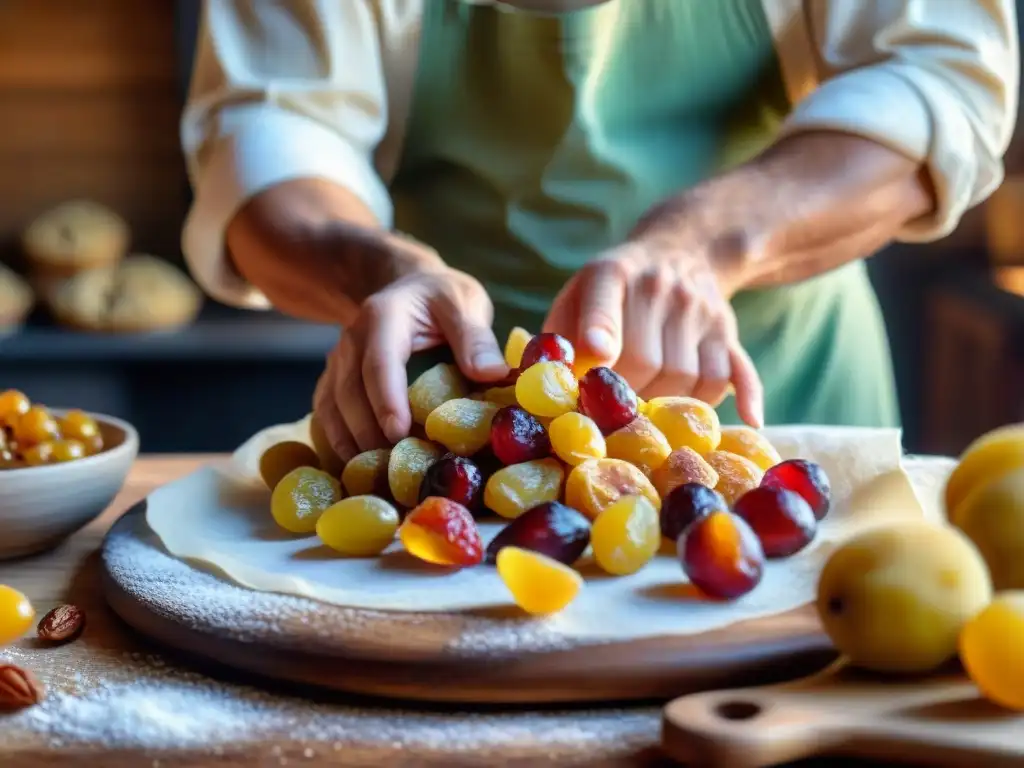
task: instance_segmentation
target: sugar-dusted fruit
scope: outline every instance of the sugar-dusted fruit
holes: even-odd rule
[[[521,366],[524,351],[527,345],[533,337],[529,332],[520,327],[514,327],[511,331],[506,342],[504,350],[504,355],[506,363],[512,370]]]
[[[691,448],[685,446],[673,451],[663,463],[651,475],[651,479],[661,497],[665,498],[675,488],[688,483],[694,483],[713,488],[717,485],[719,478],[718,474],[715,470],[707,461]]]
[[[606,573],[622,576],[637,572],[652,559],[660,547],[661,535],[658,510],[647,497],[636,495],[628,495],[620,498],[603,509],[594,521],[591,533],[591,546],[595,561]]]
[[[419,501],[419,491],[425,474],[428,468],[444,454],[443,449],[434,443],[414,437],[409,437],[402,440],[392,448],[388,465],[388,482],[392,497],[399,504],[408,508],[416,506]]]
[[[966,623],[959,637],[959,656],[969,676],[988,700],[1009,710],[1024,711],[1024,625],[1024,591],[1008,591],[996,595],[992,602]]]
[[[544,458],[550,455],[551,447],[548,433],[544,426],[536,417],[517,405],[502,407],[494,416],[491,423],[490,443],[494,456],[504,464],[511,465]]]
[[[627,425],[610,434],[606,439],[607,456],[624,460],[636,466],[649,477],[666,461],[672,450],[665,436],[645,416],[639,415]]]
[[[828,558],[818,581],[816,604],[821,623],[837,649],[858,666],[879,672],[922,673],[936,669],[956,655],[958,637],[965,624],[991,601],[992,589],[989,573],[979,551],[958,529],[921,520],[903,520],[864,530],[842,543]]]
[[[374,495],[387,497],[391,495],[388,479],[388,464],[392,450],[383,448],[370,450],[359,454],[352,458],[344,468],[341,477],[343,488],[349,496]]]
[[[724,498],[717,491],[698,483],[685,483],[676,487],[663,498],[660,518],[662,536],[674,543],[690,525],[716,511],[728,511],[729,507]]]
[[[0,425],[7,426],[13,426],[16,421],[31,408],[32,404],[30,398],[21,391],[12,389],[8,389],[0,394]]]
[[[425,371],[408,387],[408,394],[411,412],[415,422],[423,426],[432,412],[441,405],[449,401],[468,397],[470,388],[456,365],[440,363]]]
[[[264,451],[259,460],[259,471],[262,479],[269,489],[273,490],[280,480],[294,469],[301,467],[321,468],[318,456],[312,447],[299,441],[283,441],[270,446]]]
[[[579,410],[597,423],[603,434],[608,435],[632,422],[638,413],[638,399],[634,391],[622,376],[605,366],[590,368],[579,380]]]
[[[532,337],[527,343],[524,349],[519,366],[524,370],[540,362],[556,362],[561,363],[571,370],[575,360],[575,351],[572,345],[567,339],[556,333],[545,332]]]
[[[973,441],[961,455],[957,464],[947,480],[944,495],[947,516],[953,524],[957,523],[957,507],[976,488],[1013,470],[1024,467],[1024,424],[1012,424],[992,430]]]
[[[764,573],[765,556],[758,537],[743,519],[727,511],[714,511],[690,525],[677,542],[677,551],[683,570],[690,582],[709,597],[727,600],[736,599],[750,592],[760,583]]]
[[[516,382],[516,397],[521,406],[536,417],[554,418],[576,409],[578,394],[578,383],[570,369],[558,362],[544,361],[524,369]]]
[[[741,456],[753,462],[764,471],[781,462],[782,458],[767,438],[760,432],[747,426],[723,426],[721,430],[721,437],[717,449]]]
[[[597,460],[588,460],[575,467],[570,473],[565,485],[565,503],[577,509],[591,519],[595,519],[602,511],[623,496],[637,495],[646,497],[656,509],[660,509],[661,500],[650,480],[635,466],[619,459],[606,458]]]
[[[817,521],[809,504],[798,494],[787,489],[761,486],[753,489],[742,495],[735,503],[733,511],[747,522],[757,535],[768,558],[781,558],[790,556],[802,550],[814,539],[817,528]]]
[[[447,401],[436,408],[426,419],[425,428],[429,439],[442,445],[455,454],[462,456],[471,456],[487,446],[490,440],[492,419],[499,409],[497,405],[486,401],[478,401],[467,398],[459,398]]]
[[[716,472],[719,478],[715,488],[726,500],[732,506],[745,493],[759,486],[765,473],[755,463],[741,456],[724,451],[716,450],[708,453],[704,457],[707,462]]]
[[[704,455],[718,447],[721,437],[721,429],[718,415],[712,406],[700,400],[690,397],[675,396],[654,398],[647,402],[645,414],[660,431],[664,434],[673,450],[688,446],[699,454]]]
[[[590,542],[590,521],[578,511],[557,501],[550,501],[531,508],[505,526],[489,544],[486,551],[486,562],[493,562],[501,549],[511,546],[538,552],[561,563],[571,565],[581,556]]]
[[[977,488],[960,503],[957,509],[957,525],[979,549],[988,566],[996,591],[1024,589],[1024,467],[1003,475]]]
[[[436,565],[452,567],[466,567],[478,564],[482,561],[484,552],[482,540],[472,515],[464,506],[448,499],[430,496],[412,510],[405,519],[399,529],[399,537],[405,549],[414,557]]]
[[[822,467],[814,462],[802,459],[792,459],[777,464],[764,473],[761,484],[770,487],[782,487],[799,493],[808,503],[814,512],[816,518],[820,520],[827,516],[831,506],[831,486],[829,478]]]
[[[35,612],[31,603],[26,596],[19,591],[9,586],[0,584],[0,648],[22,637],[31,628],[35,618]]]
[[[319,460],[319,465],[321,469],[335,477],[340,477],[345,467],[345,462],[340,458],[331,445],[324,429],[318,418],[314,414],[310,416],[309,429],[310,441]]]
[[[394,541],[400,520],[398,511],[384,499],[370,495],[360,495],[341,500],[325,510],[316,524],[316,533],[325,545],[343,555],[351,557],[372,557],[380,554]]]
[[[342,494],[339,481],[321,470],[310,467],[298,467],[287,474],[275,485],[271,497],[271,514],[280,527],[292,533],[303,534],[314,533],[318,519],[326,509],[341,500]]]
[[[531,615],[548,615],[561,611],[575,599],[583,586],[583,579],[577,571],[538,552],[516,547],[505,547],[498,554],[496,560],[497,572],[518,606]]]
[[[448,453],[426,469],[419,493],[420,502],[431,496],[443,497],[460,503],[473,513],[481,507],[484,482],[483,474],[475,462],[467,458]]]
[[[485,506],[500,516],[511,519],[517,518],[529,509],[544,503],[558,500],[561,494],[565,471],[557,460],[549,458],[511,465],[497,471],[487,481],[484,492],[484,500]]]
[[[575,466],[587,460],[604,458],[606,454],[606,441],[597,425],[589,417],[577,412],[570,412],[556,418],[547,427],[552,449],[559,459],[571,466]]]

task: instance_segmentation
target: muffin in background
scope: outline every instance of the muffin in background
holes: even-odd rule
[[[167,262],[154,256],[137,254],[129,256],[118,264],[84,271],[62,282],[50,298],[51,309],[58,323],[68,327],[91,332],[130,333],[173,330],[189,324],[195,319],[202,305],[202,295],[199,289],[183,272]]]
[[[35,304],[35,295],[28,283],[12,270],[0,262],[0,337],[21,327],[23,323]]]

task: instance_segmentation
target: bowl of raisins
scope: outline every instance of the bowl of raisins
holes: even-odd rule
[[[15,390],[0,391],[0,560],[26,556],[51,549],[93,520],[107,508],[123,486],[138,452],[139,441],[136,430],[129,424],[116,418],[75,409],[55,409],[33,402],[24,394]]]

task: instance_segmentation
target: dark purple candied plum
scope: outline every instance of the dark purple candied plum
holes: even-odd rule
[[[508,546],[512,546],[537,552],[564,564],[571,565],[579,558],[590,543],[590,522],[583,514],[571,507],[553,500],[531,508],[503,528],[486,548],[485,562],[494,563],[499,550]]]
[[[448,453],[428,468],[421,483],[419,494],[420,503],[429,497],[442,497],[457,502],[473,512],[479,510],[481,506],[484,481],[483,474],[474,462],[469,459]]]

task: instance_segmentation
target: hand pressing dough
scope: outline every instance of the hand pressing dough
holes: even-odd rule
[[[258,460],[264,449],[281,440],[308,441],[308,420],[266,429],[242,445],[225,469],[207,468],[158,490],[149,497],[147,520],[171,554],[211,569],[255,590],[302,596],[344,606],[410,612],[450,612],[515,605],[493,567],[484,566],[450,572],[415,562],[394,543],[381,558],[347,559],[330,554],[314,536],[295,537],[276,527],[269,512],[269,494],[258,475]],[[899,516],[920,517],[926,513],[901,465],[899,431],[846,428],[796,427],[765,430],[784,458],[806,457],[821,463],[831,478],[835,502],[813,545],[789,560],[768,563],[764,580],[754,591],[734,603],[714,602],[684,595],[685,577],[675,557],[658,556],[637,574],[619,578],[602,577],[586,562],[579,567],[588,580],[578,598],[562,612],[545,620],[569,639],[620,640],[668,634],[692,634],[720,628],[739,621],[786,612],[813,601],[818,574],[835,543],[861,527]],[[483,522],[480,527],[485,543],[498,533],[504,522]]]

